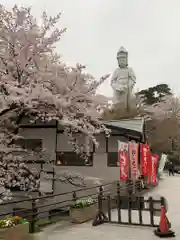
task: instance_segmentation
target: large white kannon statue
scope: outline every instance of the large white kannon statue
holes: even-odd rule
[[[136,83],[136,77],[134,72],[132,68],[130,67],[128,67],[128,53],[124,47],[121,47],[117,54],[117,59],[119,67],[115,70],[112,76],[111,83],[112,88],[113,90],[114,96],[116,103],[119,102],[123,102],[127,105],[131,98],[133,93],[132,92],[133,88]]]

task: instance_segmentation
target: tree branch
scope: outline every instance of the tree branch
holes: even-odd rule
[[[18,105],[14,103],[10,105],[12,106],[8,107],[10,108],[4,109],[0,112],[0,117],[1,117],[6,114],[12,110],[14,110],[18,108]]]

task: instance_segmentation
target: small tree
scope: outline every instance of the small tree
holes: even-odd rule
[[[152,105],[159,102],[164,99],[164,97],[173,95],[172,94],[172,92],[170,88],[167,84],[158,84],[158,85],[151,87],[147,89],[142,90],[137,93],[138,97],[139,95],[144,104],[148,105]]]

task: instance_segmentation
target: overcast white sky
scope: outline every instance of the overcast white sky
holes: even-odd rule
[[[97,78],[107,73],[112,73],[117,66],[116,57],[116,53],[122,44],[129,52],[129,65],[133,67],[137,77],[137,81],[136,88],[140,89],[155,85],[159,83],[165,83],[170,84],[174,91],[180,92],[180,0],[38,0],[1,0],[0,3],[8,7],[18,4],[27,6],[31,5],[33,8],[33,12],[38,18],[43,10],[53,15],[61,11],[63,12],[61,27],[67,27],[68,29],[57,49],[61,53],[63,58],[67,63],[72,64],[79,62],[87,65],[87,70]],[[110,84],[107,80],[100,89],[100,92],[108,96],[112,94]]]

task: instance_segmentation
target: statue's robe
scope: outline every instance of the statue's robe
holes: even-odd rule
[[[127,102],[128,98],[130,99],[131,97],[133,88],[136,82],[136,77],[134,72],[132,68],[130,67],[126,67],[128,68],[117,68],[114,72],[112,76],[111,83],[112,88],[114,93],[114,96],[117,102]]]

